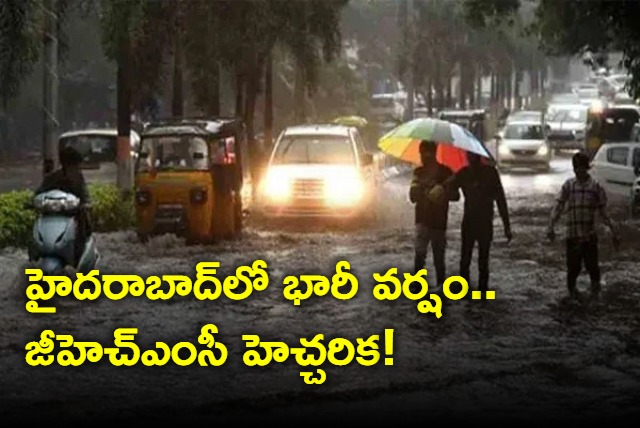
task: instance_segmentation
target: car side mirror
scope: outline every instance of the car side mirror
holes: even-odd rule
[[[372,154],[370,153],[365,153],[361,154],[361,164],[364,166],[368,166],[373,164],[374,163],[374,159]]]

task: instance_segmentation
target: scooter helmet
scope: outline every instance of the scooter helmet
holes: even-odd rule
[[[60,164],[61,164],[63,168],[77,166],[82,162],[82,156],[78,150],[73,147],[69,145],[65,145],[61,150],[59,156],[60,160]]]

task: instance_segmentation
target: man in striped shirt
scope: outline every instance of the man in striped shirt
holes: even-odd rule
[[[600,271],[598,257],[598,244],[595,223],[596,212],[598,212],[604,223],[609,227],[612,232],[615,246],[619,246],[619,238],[616,230],[606,210],[607,198],[604,188],[589,175],[589,156],[582,152],[578,152],[573,156],[572,161],[575,177],[565,181],[557,197],[556,203],[552,211],[547,231],[547,236],[552,242],[555,238],[554,225],[566,210],[566,252],[567,274],[567,287],[571,298],[577,298],[576,282],[582,268],[583,261],[591,280],[591,298],[596,298],[600,290]]]

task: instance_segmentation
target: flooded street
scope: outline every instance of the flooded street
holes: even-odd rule
[[[219,278],[234,273],[236,267],[261,259],[268,263],[269,287],[237,302],[223,296],[216,301],[199,301],[190,296],[163,301],[130,296],[116,302],[101,298],[94,302],[60,299],[57,314],[30,314],[25,311],[26,298],[19,285],[24,252],[9,250],[0,253],[1,300],[0,361],[0,415],[3,419],[43,414],[50,418],[73,417],[83,421],[98,417],[105,421],[169,421],[174,411],[191,412],[195,421],[217,415],[222,422],[306,420],[343,422],[347,420],[379,422],[500,419],[539,423],[545,417],[591,420],[640,414],[640,271],[638,267],[639,222],[630,222],[623,208],[612,211],[625,230],[621,251],[614,252],[608,230],[600,234],[601,267],[604,283],[599,302],[569,303],[565,298],[563,222],[557,225],[557,243],[547,243],[544,232],[553,199],[563,180],[572,175],[568,158],[555,159],[549,175],[514,171],[502,174],[515,238],[507,246],[497,214],[491,258],[490,289],[496,290],[495,300],[446,300],[440,317],[419,312],[414,302],[402,297],[395,301],[380,301],[373,297],[374,275],[396,266],[400,275],[413,266],[413,208],[407,198],[408,178],[398,177],[386,182],[379,223],[369,227],[351,228],[312,227],[288,223],[275,230],[250,218],[243,239],[210,246],[185,247],[183,241],[166,235],[141,245],[133,232],[97,235],[102,258],[100,273],[149,275],[182,274],[195,278],[195,265],[202,261],[220,261]],[[172,362],[163,367],[114,367],[106,359],[76,367],[31,367],[25,363],[25,346],[48,328],[60,334],[72,334],[77,341],[98,341],[106,347],[113,344],[113,330],[123,327],[138,327],[136,342],[142,350],[154,348],[155,341],[196,343],[201,327],[211,322],[219,328],[216,340],[227,345],[228,361],[220,367],[176,366]],[[291,347],[322,332],[326,339],[341,337],[353,340],[377,334],[384,338],[384,329],[394,329],[392,365],[384,365],[385,350],[381,343],[381,361],[368,368],[355,362],[339,367],[326,363],[320,366],[327,374],[322,385],[306,385],[299,373],[317,368],[299,366],[291,356],[286,362],[252,367],[243,364],[245,345],[242,334],[258,334],[263,341],[284,341]],[[318,274],[331,277],[339,260],[347,260],[360,283],[356,297],[346,301],[316,296],[297,305],[283,297],[283,280],[287,275]],[[458,275],[462,201],[451,205],[448,236],[447,275]],[[584,296],[588,291],[588,278],[583,271],[578,286]],[[474,253],[472,281],[478,276]],[[429,253],[427,269],[433,264]]]

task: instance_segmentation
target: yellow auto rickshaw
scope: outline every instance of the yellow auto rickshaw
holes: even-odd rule
[[[242,202],[242,184],[249,170],[243,165],[243,155],[246,151],[246,140],[243,122],[238,119],[176,119],[148,124],[142,133],[135,173],[135,201],[137,220],[138,236],[143,243],[152,235],[172,233],[185,238],[188,243],[210,243],[218,240],[236,237],[242,230],[243,207]]]
[[[633,105],[606,105],[600,102],[596,102],[588,109],[585,137],[585,149],[592,159],[603,144],[610,143],[631,141],[636,138],[635,134],[636,126],[640,121],[640,107]]]

